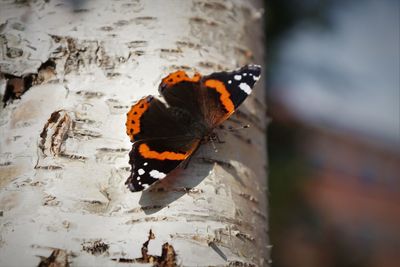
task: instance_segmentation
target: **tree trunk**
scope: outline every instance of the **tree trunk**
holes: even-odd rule
[[[263,55],[261,1],[153,0],[89,1],[82,4],[76,1],[3,1],[0,5],[0,64],[2,76],[0,84],[4,105],[0,114],[0,223],[0,266],[68,266],[123,266],[147,263],[163,266],[267,266],[269,257],[267,240],[265,112],[263,87],[259,84],[255,91],[225,125],[236,127],[250,123],[251,128],[234,132],[218,131],[219,138],[225,143],[207,143],[202,145],[185,169],[180,169],[147,191],[132,193],[123,185],[130,172],[128,153],[132,145],[125,131],[126,113],[134,102],[147,94],[157,95],[157,88],[161,78],[178,69],[206,74],[221,70],[231,70],[247,63],[262,63]]]

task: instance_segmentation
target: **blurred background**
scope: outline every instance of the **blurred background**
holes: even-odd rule
[[[269,115],[272,119],[268,132],[268,143],[270,167],[270,227],[273,267],[391,267],[400,266],[400,51],[400,0],[319,0],[266,0],[268,88]]]

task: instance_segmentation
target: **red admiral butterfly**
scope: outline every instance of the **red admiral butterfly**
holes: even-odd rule
[[[141,191],[160,179],[164,178],[174,169],[191,156],[198,147],[202,139],[210,134],[212,130],[226,120],[232,114],[251,92],[261,73],[261,67],[256,65],[247,65],[239,69],[231,72],[217,72],[203,77],[197,73],[191,78],[182,70],[177,71],[162,79],[159,89],[168,106],[153,96],[146,96],[133,105],[127,115],[127,133],[133,143],[129,162],[132,167],[131,174],[126,183],[130,191]]]

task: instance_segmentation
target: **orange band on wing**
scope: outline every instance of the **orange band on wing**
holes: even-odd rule
[[[234,112],[234,105],[230,98],[230,94],[227,90],[223,82],[216,80],[215,80],[209,79],[211,80],[207,80],[205,83],[206,86],[214,89],[220,94],[220,100],[227,111],[228,114],[230,114]]]
[[[185,71],[181,70],[175,72],[170,74],[166,77],[162,79],[162,84],[166,85],[166,86],[170,87],[180,82],[186,81],[189,82],[197,82],[200,80],[201,76],[199,73],[195,73],[195,74],[192,79],[187,75]]]
[[[150,105],[148,100],[146,99],[148,98],[143,98],[133,105],[130,110],[127,114],[126,131],[132,142],[134,140],[134,136],[138,134],[140,131],[140,118]]]
[[[188,157],[189,157],[193,150],[191,150],[185,153],[167,152],[158,152],[150,150],[149,146],[148,145],[143,143],[139,145],[139,152],[142,157],[150,159],[167,160],[184,160]]]

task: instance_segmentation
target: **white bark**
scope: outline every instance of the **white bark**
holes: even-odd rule
[[[262,104],[264,95],[261,83],[226,125],[250,124],[252,128],[236,132],[219,132],[219,136],[226,143],[216,144],[218,152],[209,144],[203,144],[185,170],[179,170],[149,191],[132,193],[123,185],[129,173],[128,155],[131,145],[125,133],[125,115],[131,104],[144,95],[155,94],[161,78],[174,70],[183,68],[191,73],[198,71],[205,74],[220,70],[229,70],[248,63],[262,63],[262,34],[259,1],[218,1],[152,0],[90,1],[74,12],[66,1],[32,1],[25,3],[9,0],[0,3],[0,72],[17,76],[38,73],[33,84],[18,100],[9,101],[0,114],[0,266],[34,266],[52,254],[65,266],[65,257],[72,266],[127,266],[112,259],[137,259],[143,257],[141,249],[151,229],[154,235],[148,246],[148,254],[160,256],[162,244],[167,242],[175,249],[177,264],[185,266],[268,265],[266,198],[265,108]],[[56,64],[55,70],[39,66],[50,59]],[[8,76],[2,76],[0,93],[4,95]]]

